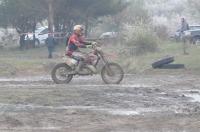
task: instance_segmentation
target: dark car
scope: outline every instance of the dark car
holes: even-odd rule
[[[181,37],[185,36],[188,40],[189,39],[190,42],[195,44],[197,42],[195,42],[198,37],[199,36],[193,35],[195,36],[187,36],[191,33],[188,32],[192,32],[195,33],[197,29],[198,30],[200,31],[200,25],[190,25],[189,27],[190,29],[186,31],[182,32],[181,31],[180,29],[177,30],[174,35],[170,36],[171,41],[173,39],[177,42],[181,41]]]
[[[199,44],[200,44],[200,29],[193,29],[195,30],[190,30],[184,31],[184,32],[183,36],[190,42],[196,45]]]

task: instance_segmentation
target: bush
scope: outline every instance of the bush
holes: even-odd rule
[[[168,29],[167,26],[163,25],[159,25],[154,28],[157,36],[160,38],[158,39],[164,40],[168,40],[168,35],[169,37],[168,33]]]
[[[144,54],[150,52],[155,52],[157,50],[158,46],[158,41],[157,37],[154,32],[152,28],[147,24],[145,24],[141,22],[142,23],[137,23],[133,25],[128,24],[124,24],[124,28],[123,34],[125,34],[125,45],[126,49],[123,49],[127,52],[132,55],[139,55]]]

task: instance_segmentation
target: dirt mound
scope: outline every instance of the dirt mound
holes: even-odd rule
[[[0,75],[6,76],[13,75],[17,75],[17,73],[18,69],[14,66],[4,62],[0,62]]]

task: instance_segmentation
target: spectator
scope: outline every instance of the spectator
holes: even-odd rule
[[[189,26],[187,22],[183,17],[181,20],[181,32],[183,32],[187,30],[189,30]]]
[[[52,53],[56,44],[56,41],[52,34],[49,34],[49,35],[45,41],[46,46],[47,45],[48,51],[49,55],[48,53],[48,58],[52,58]]]
[[[21,52],[25,47],[25,37],[26,35],[25,34],[21,34],[20,37],[19,41],[20,47]]]

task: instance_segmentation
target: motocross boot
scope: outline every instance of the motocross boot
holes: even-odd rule
[[[81,72],[81,68],[84,64],[84,62],[80,60],[78,64],[78,65],[74,71],[70,72],[70,74],[76,74]]]
[[[81,72],[81,68],[84,64],[84,62],[83,61],[79,61],[77,68],[75,69],[76,73],[80,73]]]

